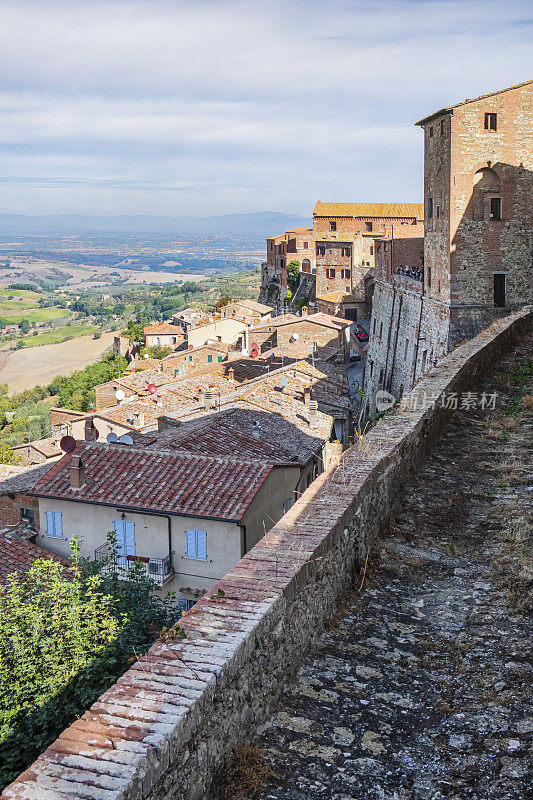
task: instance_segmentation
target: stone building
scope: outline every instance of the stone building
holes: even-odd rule
[[[391,252],[391,237],[381,237],[377,244],[377,259],[369,352],[365,375],[367,409],[371,414],[375,409],[375,392],[382,388],[399,397],[442,356],[462,341],[475,335],[496,317],[522,305],[533,302],[532,260],[533,240],[533,99],[533,80],[444,108],[418,122],[424,131],[424,187],[425,207],[424,272],[398,270],[402,260],[413,260],[416,254]]]
[[[316,295],[320,296],[340,290],[356,297],[358,319],[370,315],[375,261],[376,237],[392,237],[408,241],[415,240],[421,243],[423,238],[423,204],[417,203],[326,203],[318,202],[314,210],[313,220],[316,254]]]

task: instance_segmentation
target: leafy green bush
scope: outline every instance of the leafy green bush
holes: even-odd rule
[[[76,718],[104,691],[152,644],[161,630],[174,623],[179,617],[174,597],[161,598],[153,593],[153,583],[138,564],[131,571],[128,580],[119,582],[115,573],[100,577],[96,563],[76,559],[70,569],[54,560],[37,560],[24,577],[11,575],[0,592],[0,690],[3,700],[0,712],[0,783],[4,785],[16,777]],[[72,542],[75,556],[78,544]]]

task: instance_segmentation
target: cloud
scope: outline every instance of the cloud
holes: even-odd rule
[[[316,199],[419,200],[421,196],[422,139],[413,122],[440,106],[527,79],[532,16],[530,2],[478,0],[289,0],[264,3],[236,0],[105,0],[24,0],[0,0],[0,114],[0,151],[9,183],[4,184],[1,210],[34,211],[49,197],[47,210],[67,211],[71,204],[90,213],[102,207],[127,213],[137,211],[144,198],[146,212],[211,214],[268,208],[308,213]]]

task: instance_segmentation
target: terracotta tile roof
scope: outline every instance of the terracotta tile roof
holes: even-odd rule
[[[353,295],[344,291],[340,290],[338,291],[334,291],[317,296],[317,300],[323,300],[329,302],[337,303],[346,302],[353,302],[357,300]]]
[[[256,301],[252,300],[245,299],[241,300],[235,301],[235,304],[257,312],[261,314],[266,314],[273,312],[271,307]]]
[[[417,125],[423,125],[427,122],[442,114],[453,112],[453,109],[497,95],[533,84],[533,80],[530,80],[511,86],[501,90],[497,90],[474,98],[469,98],[449,106],[442,108],[439,110],[422,119],[415,123]]]
[[[184,335],[183,327],[177,326],[169,323],[164,322],[149,326],[143,328],[144,335],[151,334],[159,334]]]
[[[72,455],[68,454],[55,464],[38,483],[32,493],[38,496],[118,506],[187,516],[204,517],[239,521],[272,468],[271,464],[261,461],[242,461],[232,458],[213,458],[208,456],[179,454],[163,451],[151,451],[128,445],[111,445],[95,443],[79,443],[73,453],[81,455],[87,482],[79,491],[70,488],[69,469]]]
[[[296,228],[288,230],[287,233],[308,234],[312,234],[313,232],[313,228],[309,228],[299,227],[301,228]]]
[[[313,212],[314,216],[376,218],[412,218],[423,219],[424,215],[424,203],[326,203],[318,201]]]
[[[262,325],[250,330],[250,340],[253,341],[253,335],[255,331],[267,331],[270,329],[293,324],[310,322],[310,323],[341,330],[345,328],[352,323],[348,320],[319,312],[313,314],[309,314],[305,316],[297,316],[293,314],[287,314],[270,320]]]
[[[207,453],[211,456],[226,457],[230,448],[232,456],[239,459],[266,460],[270,463],[286,463],[302,457],[302,447],[295,434],[295,428],[279,417],[274,420],[265,421],[264,416],[249,410],[236,408],[214,413],[195,421],[182,423],[181,427],[156,434],[150,434],[136,437],[136,444],[143,447],[142,440],[150,443],[143,445],[148,449],[170,449],[197,455],[203,455]],[[251,434],[256,421],[261,424],[260,438]],[[309,450],[309,445],[304,455],[305,462],[316,448],[316,440],[312,439],[314,446]]]
[[[63,454],[60,445],[59,446],[60,437],[56,436],[34,441],[29,443],[31,448],[33,448],[43,455],[47,458],[51,458]]]
[[[34,487],[37,482],[50,468],[50,464],[31,465],[27,466],[9,465],[0,464],[0,496],[6,494],[16,492],[22,492]]]
[[[47,550],[34,544],[28,540],[17,535],[13,532],[0,532],[0,584],[5,584],[8,575],[15,573],[23,578],[37,559],[55,560],[68,567],[69,563],[66,559],[59,557]]]

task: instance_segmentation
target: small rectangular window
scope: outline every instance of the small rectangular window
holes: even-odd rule
[[[293,499],[289,498],[284,501],[282,505],[284,514],[288,512],[292,505],[292,500]]]
[[[484,126],[485,130],[493,131],[497,131],[497,113],[485,113]]]
[[[506,297],[506,278],[505,274],[494,274],[494,307],[505,307]]]
[[[191,354],[189,357],[189,362],[192,362],[193,361],[193,357]]]
[[[212,354],[208,354],[207,358],[207,362],[210,363],[214,362],[213,361],[213,357]]]
[[[406,337],[405,345],[404,358],[404,360],[407,360],[408,354],[409,345],[409,341]]]
[[[368,232],[372,232],[373,227],[373,223],[368,221],[366,222],[365,223],[366,231]]]
[[[317,255],[325,255],[325,246],[323,245],[318,245],[317,248]]]
[[[440,123],[440,135],[443,136],[444,136],[445,128],[445,122],[443,118]]]
[[[427,268],[428,286],[429,287],[431,287],[431,268],[429,265]]]
[[[308,249],[308,244],[309,244],[306,240],[303,244],[303,248],[306,249]]]
[[[328,268],[326,271],[326,277],[329,278],[335,278],[336,273],[335,269],[331,268]]]
[[[218,355],[217,360],[219,363],[223,361],[223,356],[219,356]]]
[[[433,218],[433,199],[432,197],[428,197],[428,218],[431,219]]]
[[[186,537],[186,557],[188,558],[207,561],[207,531],[189,529],[185,531]]]
[[[429,137],[432,138],[433,138],[433,127],[430,127],[429,130]]]
[[[372,245],[370,248],[370,255],[374,255],[374,248]]]
[[[439,218],[440,218],[440,207],[438,204],[436,207],[436,217]]]
[[[329,225],[330,223],[330,230],[332,231],[336,231],[337,229],[337,225],[336,221],[330,220]]]
[[[502,203],[501,198],[497,197],[493,197],[490,201],[490,220],[502,220]]]
[[[380,341],[382,337],[383,327],[383,322],[380,323],[379,336]]]
[[[46,511],[46,533],[47,537],[56,538],[62,538],[62,523],[61,512],[53,511]]]

